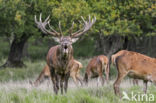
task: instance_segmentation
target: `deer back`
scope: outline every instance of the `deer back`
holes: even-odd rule
[[[117,54],[116,53],[114,57],[116,57],[116,62],[119,68],[118,67],[118,71],[127,72],[130,77],[139,78],[139,79],[148,80],[152,80],[152,81],[156,80],[156,64],[155,59],[145,55],[135,52],[125,50],[121,50],[123,51],[119,51]]]

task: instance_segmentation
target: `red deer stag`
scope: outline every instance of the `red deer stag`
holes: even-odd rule
[[[130,77],[136,79],[141,79],[143,80],[145,85],[144,90],[145,94],[147,91],[147,85],[148,81],[153,82],[155,83],[156,81],[156,59],[154,58],[149,57],[145,55],[135,52],[124,50],[122,50],[117,53],[113,55],[112,56],[112,62],[115,64],[118,71],[118,75],[117,79],[114,84],[114,91],[116,95],[120,95],[120,91],[119,88],[120,84],[124,77],[128,75]]]
[[[82,65],[79,61],[75,60],[74,59],[74,63],[73,66],[70,71],[70,75],[74,81],[77,86],[79,80],[80,85],[81,84],[82,86],[82,79],[80,75],[80,68],[81,70],[83,66]],[[38,86],[40,84],[46,79],[50,80],[48,79],[51,78],[49,66],[47,65],[46,65],[38,77],[34,83],[30,81],[30,85],[31,84],[35,86]],[[48,83],[49,85],[49,82]]]
[[[109,61],[107,57],[103,55],[98,55],[100,56],[97,56],[90,60],[90,61],[87,66],[85,75],[84,80],[86,84],[88,83],[88,79],[96,77],[98,77],[98,83],[100,79],[102,86],[104,83],[103,71],[105,71],[106,79],[107,83],[109,79]]]
[[[59,28],[60,32],[58,32],[52,28],[52,27],[50,24],[49,16],[46,18],[44,22],[42,22],[41,15],[40,13],[40,18],[38,22],[35,15],[35,22],[37,25],[37,26],[43,33],[52,35],[55,41],[59,43],[60,44],[53,47],[51,47],[47,55],[47,63],[50,69],[51,77],[53,83],[53,87],[55,94],[57,94],[60,87],[61,89],[61,94],[63,94],[63,91],[67,92],[68,82],[68,81],[70,74],[70,70],[73,64],[74,59],[73,54],[73,52],[72,43],[76,42],[80,36],[88,31],[92,26],[95,23],[96,19],[97,18],[91,19],[89,15],[89,21],[85,21],[83,17],[81,17],[84,23],[83,26],[83,28],[74,33],[72,33],[73,28],[74,26],[74,22],[72,23],[72,27],[69,29],[70,33],[70,35],[68,36],[63,36],[62,30],[61,29],[61,25],[59,21]],[[47,24],[49,29],[46,28]]]

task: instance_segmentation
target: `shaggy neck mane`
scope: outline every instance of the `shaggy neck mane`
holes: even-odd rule
[[[60,63],[64,65],[69,63],[70,59],[71,61],[73,57],[73,48],[71,46],[67,55],[64,55],[61,49],[61,48],[60,44],[58,50],[57,54],[59,58],[59,61],[62,62]]]

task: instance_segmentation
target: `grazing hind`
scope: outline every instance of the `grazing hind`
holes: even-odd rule
[[[80,69],[84,68],[83,67],[81,63],[79,61],[75,60],[74,59],[74,63],[73,66],[70,71],[70,78],[71,76],[73,80],[75,83],[77,87],[78,83],[79,82],[82,86],[82,77],[80,75]],[[36,87],[37,86],[42,83],[45,79],[49,79],[48,80],[48,85],[50,81],[49,80],[51,78],[49,66],[47,65],[46,65],[38,77],[35,81],[36,82],[31,82],[30,80],[30,84]]]
[[[119,88],[121,81],[125,78],[123,77],[128,76],[134,79],[140,79],[144,81],[144,93],[148,92],[147,91],[147,85],[148,81],[155,83],[156,83],[156,59],[136,52],[124,50],[122,50],[117,53],[113,55],[112,56],[112,60],[114,64],[115,64],[118,71],[118,76],[114,84],[114,91],[116,95],[120,95],[120,91]]]
[[[86,84],[88,83],[88,79],[96,77],[98,77],[98,83],[99,81],[100,79],[102,86],[104,84],[104,80],[103,73],[105,70],[106,79],[107,83],[109,79],[109,61],[107,57],[103,55],[98,55],[100,56],[97,56],[90,60],[87,66],[85,74],[84,80]]]

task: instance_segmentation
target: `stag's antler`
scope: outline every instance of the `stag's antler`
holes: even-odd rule
[[[79,37],[90,29],[95,22],[96,21],[96,17],[93,17],[95,18],[91,20],[90,15],[89,16],[89,21],[88,22],[84,20],[85,19],[81,16],[82,19],[84,23],[83,26],[83,28],[82,28],[76,32],[75,33],[71,33],[71,35],[69,35],[73,38],[75,38]],[[71,28],[72,29],[73,29],[73,24]],[[71,31],[72,31],[73,30],[71,30]]]
[[[51,25],[50,26],[50,22],[49,18],[50,16],[47,17],[43,23],[42,20],[42,14],[40,14],[39,22],[38,20],[37,22],[36,15],[35,16],[35,22],[37,25],[37,26],[42,32],[46,34],[50,34],[56,37],[61,37],[63,35],[62,32],[61,28],[61,24],[59,21],[59,27],[60,33],[53,29]],[[89,21],[85,21],[83,17],[81,16],[82,19],[84,23],[83,25],[83,29],[82,27],[81,29],[74,33],[72,33],[72,31],[74,26],[74,22],[73,21],[72,26],[69,30],[69,31],[71,35],[69,35],[73,38],[75,38],[79,37],[90,29],[95,22],[96,21],[96,17],[93,17],[95,18],[91,20],[90,15],[89,17]],[[48,25],[50,30],[46,29],[47,23]]]
[[[50,22],[49,17],[51,16],[49,16],[44,20],[46,21],[42,22],[42,14],[40,14],[39,22],[38,20],[37,22],[36,15],[35,16],[35,23],[36,23],[38,28],[44,33],[46,34],[50,34],[56,37],[58,37],[62,36],[61,26],[59,22],[59,26],[60,32],[59,34],[56,30],[54,30],[50,24]],[[51,31],[50,32],[47,28],[46,30],[46,27],[47,23],[49,27]]]

